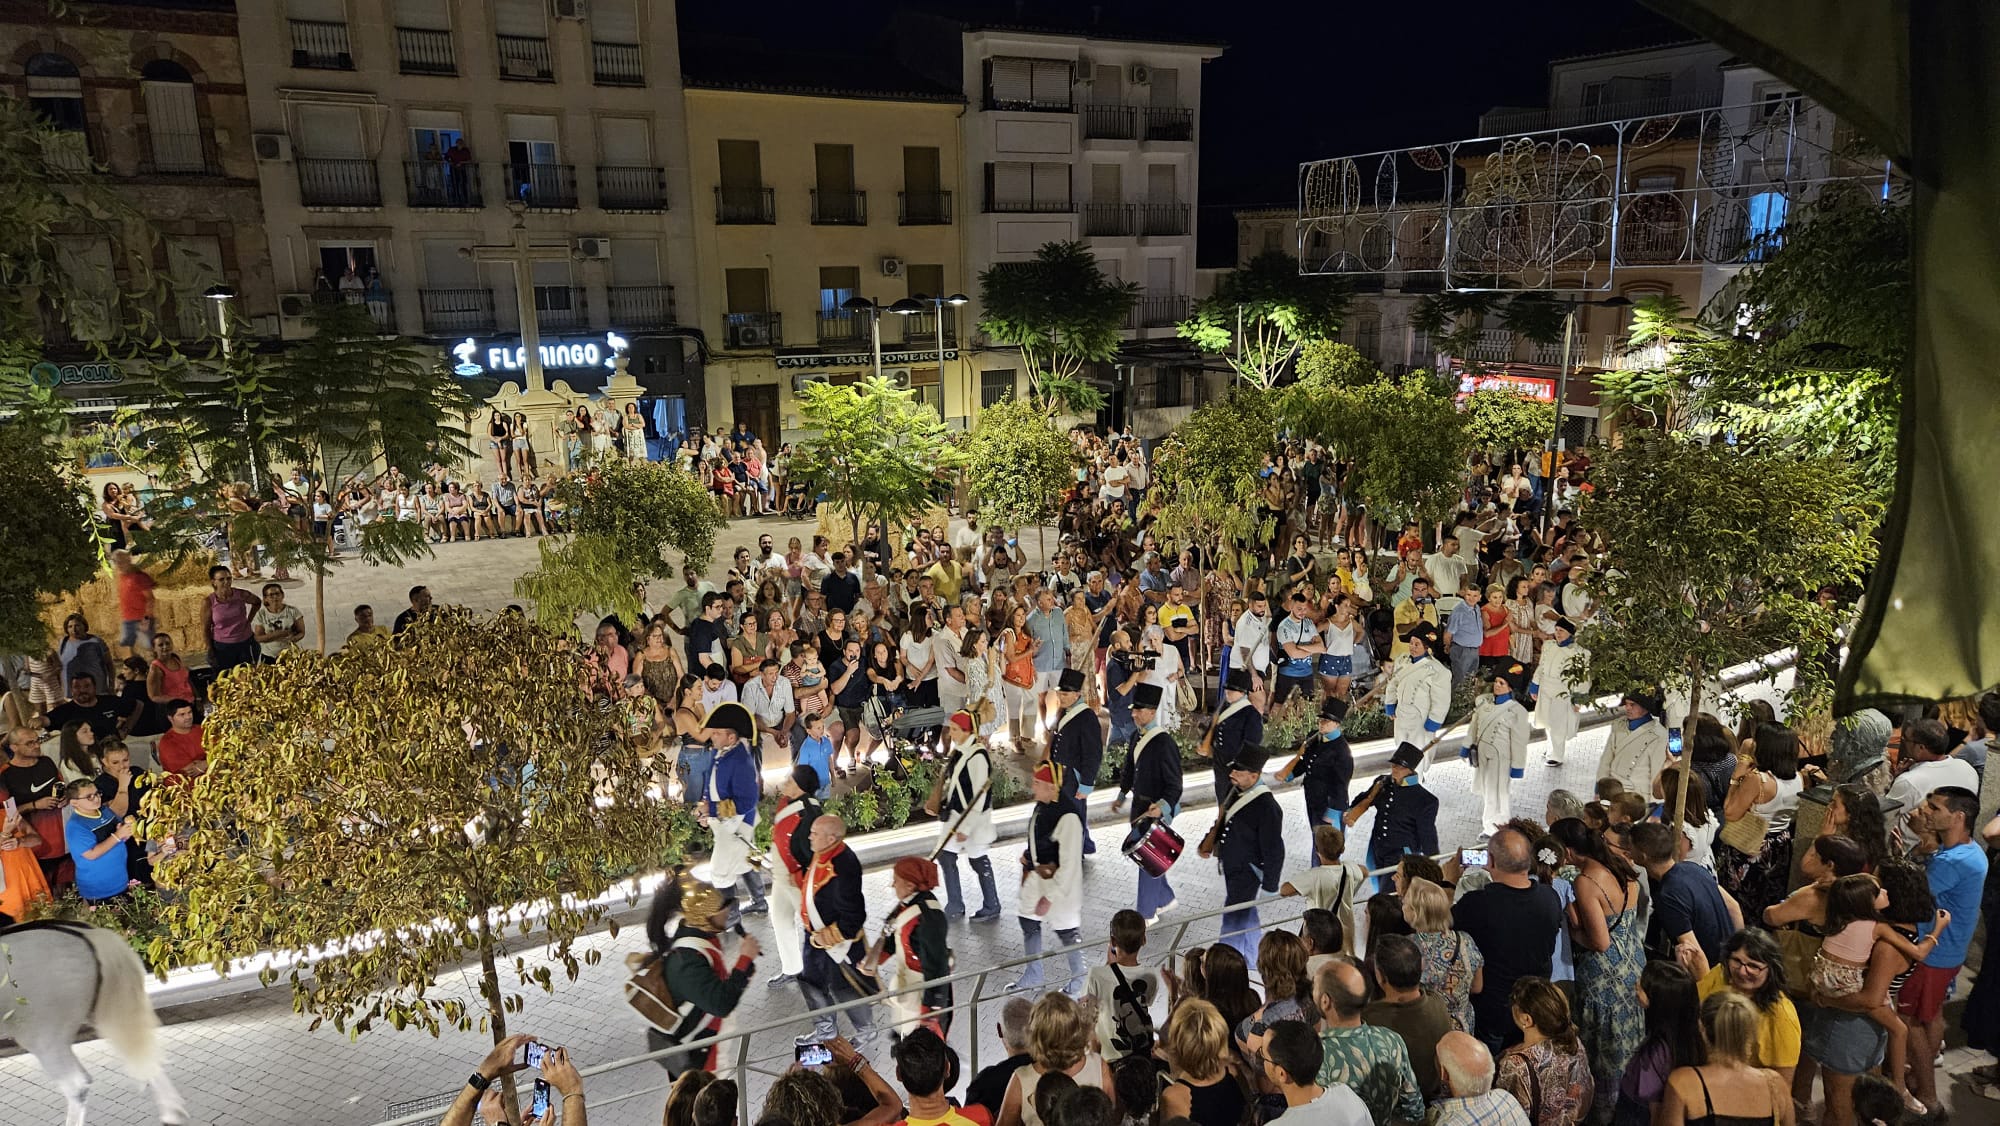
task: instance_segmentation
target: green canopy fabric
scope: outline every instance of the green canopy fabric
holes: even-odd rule
[[[1912,178],[1915,318],[1911,366],[1905,374],[1896,498],[1885,526],[1882,558],[1839,685],[1843,704],[1905,697],[1933,699],[1971,694],[2000,681],[2000,126],[2000,4],[1990,0],[1644,0],[1647,4],[1793,84],[1860,129]]]

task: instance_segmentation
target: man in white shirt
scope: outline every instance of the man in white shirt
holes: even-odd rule
[[[704,681],[700,698],[704,716],[722,702],[734,702],[738,700],[738,691],[733,682],[729,679],[726,668],[720,663],[709,663],[704,670]]]
[[[771,577],[782,580],[786,578],[788,565],[783,555],[775,548],[774,539],[769,533],[759,535],[757,555],[754,561],[750,578],[753,585],[753,596],[755,585],[761,585],[764,578]]]
[[[1460,589],[1465,576],[1472,568],[1473,560],[1461,553],[1461,543],[1456,537],[1446,537],[1437,552],[1427,557],[1424,565],[1425,571],[1432,581],[1433,589],[1443,592],[1456,591]]]
[[[1301,1019],[1276,1021],[1261,1033],[1262,1021],[1251,1024],[1252,1034],[1244,1042],[1251,1047],[1253,1060],[1261,1058],[1264,1075],[1283,1098],[1286,1110],[1268,1122],[1270,1126],[1373,1126],[1368,1107],[1354,1091],[1342,1084],[1321,1088],[1316,1080],[1325,1055],[1320,1037]],[[1261,1051],[1255,1045],[1262,1040]]]
[[[741,690],[740,701],[751,713],[757,722],[765,754],[789,747],[792,730],[797,718],[794,696],[790,681],[779,674],[780,666],[776,658],[765,658],[760,665],[758,676],[748,681]]]
[[[979,527],[977,514],[969,512],[963,525],[952,534],[952,545],[955,550],[976,552],[983,544],[984,536]]]
[[[963,710],[967,702],[967,683],[961,653],[966,633],[966,616],[961,602],[946,607],[943,627],[931,636],[933,664],[937,672],[939,703],[947,715]]]
[[[1894,808],[1890,812],[1892,831],[1901,848],[1906,851],[1916,846],[1916,838],[1909,828],[1910,814],[1923,804],[1929,794],[1942,786],[1960,787],[1978,794],[1981,778],[1969,762],[1951,756],[1948,730],[1940,720],[1920,719],[1904,723],[1901,743],[1903,760],[1911,763],[1891,784],[1886,796]]]
[[[1252,596],[1248,609],[1238,619],[1233,630],[1229,668],[1249,668],[1257,689],[1261,689],[1269,670],[1271,629],[1268,599],[1261,591]]]

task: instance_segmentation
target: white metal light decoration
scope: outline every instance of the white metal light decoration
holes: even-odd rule
[[[614,331],[609,331],[606,335],[606,341],[612,352],[612,357],[605,361],[605,366],[613,370],[619,370],[618,360],[628,356],[630,346],[627,340]]]

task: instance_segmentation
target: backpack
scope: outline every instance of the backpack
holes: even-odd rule
[[[1111,963],[1110,968],[1117,981],[1112,997],[1111,1014],[1113,1030],[1112,1047],[1127,1056],[1147,1056],[1152,1052],[1155,1036],[1153,1020],[1150,1011],[1151,996],[1144,996],[1150,984],[1143,977],[1137,985],[1123,975],[1121,967]]]
[[[666,955],[658,952],[634,953],[627,955],[627,965],[633,972],[623,986],[623,992],[627,1003],[648,1025],[662,1033],[670,1035],[680,1026],[679,1002],[673,997],[664,974]],[[671,944],[667,953],[683,948],[701,950],[702,942],[692,938],[680,938]]]

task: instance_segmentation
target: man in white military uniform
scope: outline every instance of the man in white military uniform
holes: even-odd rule
[[[1436,627],[1426,622],[1418,625],[1410,634],[1408,656],[1396,662],[1384,695],[1384,713],[1393,720],[1393,740],[1398,743],[1409,743],[1420,748],[1426,747],[1436,733],[1442,730],[1451,700],[1451,672],[1445,664],[1430,655],[1437,636]]]
[[[1063,797],[1061,780],[1066,768],[1046,760],[1035,768],[1032,785],[1035,802],[1028,829],[1018,909],[1025,953],[1032,956],[1042,952],[1044,924],[1055,931],[1059,942],[1068,947],[1069,977],[1061,986],[1066,992],[1079,988],[1085,973],[1080,949],[1083,863],[1082,854],[1083,827],[1074,806]],[[1035,961],[1012,986],[1014,990],[1041,990],[1044,978],[1041,961]]]
[[[982,898],[980,910],[971,918],[975,923],[997,919],[1002,913],[988,851],[996,835],[992,819],[989,782],[992,768],[989,750],[973,731],[975,720],[971,714],[960,710],[951,715],[944,729],[950,745],[945,765],[946,780],[939,801],[940,839],[937,860],[947,895],[944,911],[947,918],[958,918],[966,914],[957,859],[962,855],[978,877]]]
[[[1523,778],[1533,720],[1516,695],[1528,678],[1527,669],[1513,662],[1492,677],[1492,695],[1475,701],[1467,744],[1460,752],[1475,768],[1475,789],[1481,801],[1484,836],[1489,836],[1511,819],[1510,782]]]
[[[1654,777],[1668,762],[1668,738],[1666,730],[1656,717],[1656,705],[1652,697],[1628,691],[1621,699],[1623,717],[1613,722],[1600,763],[1598,778],[1617,778],[1625,789],[1644,795],[1651,795]]]
[[[1588,696],[1590,684],[1586,674],[1590,653],[1575,640],[1576,627],[1567,617],[1558,617],[1552,625],[1553,641],[1542,646],[1540,663],[1535,670],[1529,692],[1535,703],[1534,714],[1546,732],[1549,742],[1545,763],[1552,766],[1562,766],[1568,740],[1576,735],[1579,727],[1578,707]]]

